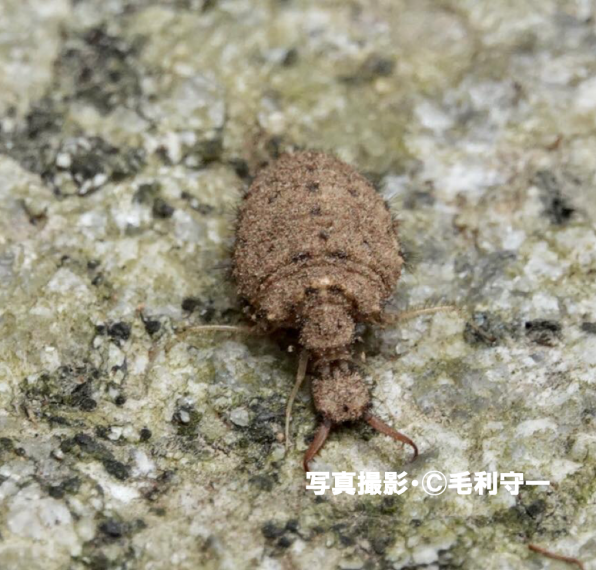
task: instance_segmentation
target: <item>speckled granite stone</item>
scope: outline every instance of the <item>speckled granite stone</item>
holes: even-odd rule
[[[2,570],[164,569],[530,569],[566,567],[528,551],[528,542],[580,558],[596,569],[596,76],[594,3],[588,0],[339,1],[291,0],[3,0],[0,6],[0,554]],[[195,323],[240,323],[243,314],[224,270],[235,205],[259,163],[293,147],[331,151],[367,174],[398,213],[411,267],[401,280],[392,304],[397,308],[455,300],[496,342],[488,343],[457,317],[439,314],[383,330],[363,331],[364,369],[378,415],[415,439],[422,455],[407,465],[408,452],[363,425],[335,432],[313,466],[321,470],[407,471],[420,479],[426,471],[517,471],[553,484],[495,496],[427,495],[413,487],[400,497],[327,495],[321,499],[306,491],[300,462],[316,423],[308,389],[302,391],[294,410],[294,448],[286,456],[282,442],[284,406],[295,376],[296,356],[274,340],[220,334],[175,336],[173,331]]]

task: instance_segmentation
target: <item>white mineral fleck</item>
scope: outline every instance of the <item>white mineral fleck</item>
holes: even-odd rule
[[[232,410],[230,414],[230,418],[233,423],[239,426],[243,427],[247,427],[250,423],[250,417],[249,413],[247,409],[242,407],[240,407]]]

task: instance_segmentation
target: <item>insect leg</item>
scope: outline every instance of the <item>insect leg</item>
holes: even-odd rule
[[[306,376],[306,373],[309,357],[308,351],[302,350],[299,357],[298,369],[295,383],[287,402],[285,417],[285,446],[287,451],[291,445],[290,434],[290,427],[293,404],[300,388]]]
[[[369,413],[368,413],[363,417],[367,423],[376,430],[383,434],[391,437],[396,440],[409,445],[413,448],[414,452],[413,461],[418,457],[418,449],[415,443],[409,438],[386,424],[378,418]]]
[[[172,346],[178,342],[180,338],[192,333],[215,332],[228,332],[246,334],[252,335],[253,334],[257,335],[261,332],[254,327],[239,325],[196,325],[174,332],[174,338],[166,345],[165,350],[167,354],[172,347]]]
[[[468,318],[464,311],[457,306],[452,304],[448,304],[431,307],[423,307],[409,310],[398,313],[384,313],[382,317],[383,324],[393,324],[415,318],[421,316],[443,312],[454,312],[467,322],[474,331],[483,338],[491,342],[495,342],[496,338],[481,329],[472,322]]]
[[[316,434],[303,459],[303,466],[305,471],[309,472],[309,463],[320,450],[323,446],[328,436],[332,426],[331,420],[324,418]]]
[[[196,332],[222,331],[227,332],[237,332],[247,334],[252,334],[255,332],[254,328],[248,326],[236,325],[196,325],[185,329],[176,334],[181,335],[185,335],[189,333]]]

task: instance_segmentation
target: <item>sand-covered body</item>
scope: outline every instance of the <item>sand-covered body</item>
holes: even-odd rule
[[[352,167],[329,155],[307,151],[282,156],[277,162],[260,172],[244,197],[239,213],[234,254],[234,273],[239,293],[253,308],[256,319],[271,327],[300,328],[318,306],[331,302],[345,305],[354,321],[369,321],[379,317],[385,300],[390,296],[400,275],[403,262],[395,224],[385,202],[369,182]]]
[[[355,336],[355,323],[381,320],[384,302],[391,294],[400,276],[402,263],[396,225],[385,202],[368,181],[350,166],[331,156],[318,152],[307,151],[282,156],[277,162],[259,173],[244,198],[239,212],[234,255],[234,273],[239,293],[252,307],[252,317],[263,330],[271,332],[279,328],[298,329],[302,354],[311,360],[314,377],[312,387],[314,405],[321,418],[319,428],[304,457],[304,469],[309,470],[309,462],[320,450],[334,425],[363,419],[376,429],[412,446],[416,455],[418,450],[413,442],[372,415],[370,391],[352,358],[351,349]],[[299,372],[295,388],[299,387],[304,375]],[[289,421],[292,399],[291,395],[286,416]]]

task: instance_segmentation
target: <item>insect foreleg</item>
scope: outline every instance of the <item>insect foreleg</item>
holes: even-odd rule
[[[309,357],[308,351],[302,350],[300,354],[297,374],[295,383],[287,402],[285,417],[285,446],[287,451],[291,445],[290,434],[290,427],[293,404],[300,388],[306,376],[306,373]]]

